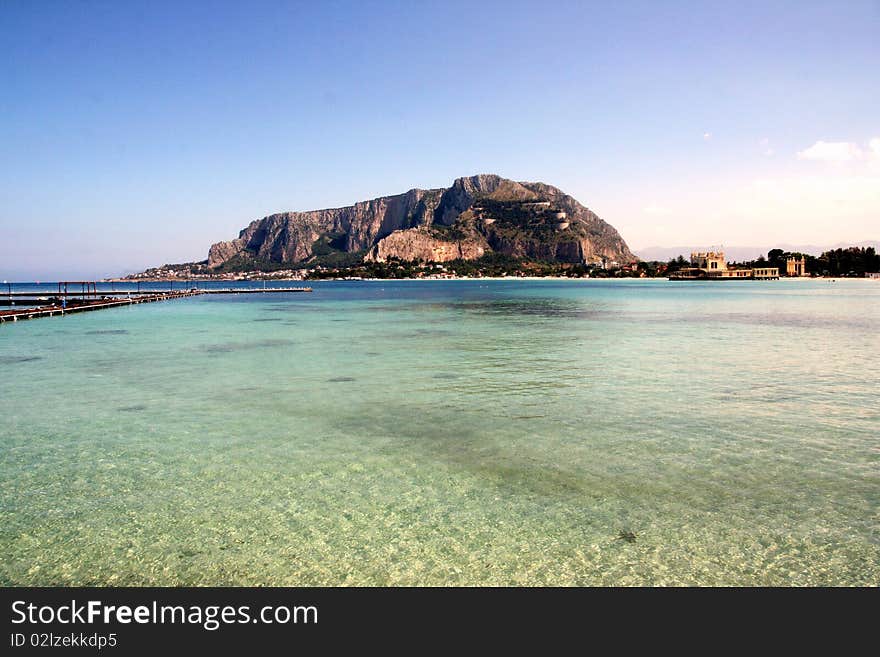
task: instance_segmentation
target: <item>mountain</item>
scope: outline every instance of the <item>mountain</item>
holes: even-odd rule
[[[880,252],[880,241],[864,241],[856,243],[850,243],[842,242],[826,246],[813,245],[775,244],[767,246],[731,246],[715,247],[724,251],[727,260],[731,262],[751,261],[762,255],[766,257],[769,250],[777,248],[787,252],[796,253],[801,253],[818,256],[827,251],[840,248],[857,247],[864,248],[873,247]],[[662,247],[649,247],[637,250],[638,257],[646,261],[667,261],[682,254],[687,259],[692,251],[704,251],[711,247],[704,245],[692,245],[690,246]]]
[[[448,189],[412,189],[402,194],[382,197],[341,208],[274,214],[252,222],[236,239],[212,244],[208,256],[208,267],[215,271],[295,265],[344,264],[362,260],[383,262],[392,259],[442,262],[457,259],[472,260],[493,252],[527,259],[574,263],[610,261],[627,262],[637,260],[616,230],[580,203],[557,188],[542,183],[516,182],[492,174],[458,178]]]

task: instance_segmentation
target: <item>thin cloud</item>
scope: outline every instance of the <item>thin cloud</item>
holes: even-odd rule
[[[858,144],[850,142],[827,142],[819,140],[808,148],[798,152],[797,155],[798,159],[818,161],[836,164],[855,161],[865,158],[865,154]]]

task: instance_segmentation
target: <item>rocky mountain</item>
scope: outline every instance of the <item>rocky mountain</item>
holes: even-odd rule
[[[541,183],[517,182],[494,175],[478,175],[457,179],[449,189],[413,189],[403,194],[378,198],[335,209],[274,214],[253,222],[233,240],[215,243],[209,250],[208,267],[213,270],[247,267],[258,269],[266,265],[331,263],[345,257],[383,262],[393,258],[409,261],[442,262],[457,259],[473,260],[492,252],[529,259],[572,263],[609,261],[628,262],[637,260],[616,230],[574,199],[555,187]]]

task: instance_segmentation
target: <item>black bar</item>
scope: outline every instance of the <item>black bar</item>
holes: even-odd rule
[[[754,637],[763,652],[774,639],[783,639],[787,655],[794,641],[808,637],[813,641],[818,630],[832,631],[837,654],[844,651],[842,641],[873,629],[876,592],[870,589],[617,589],[315,588],[3,588],[4,641],[18,652],[28,648],[35,635],[103,637],[114,635],[117,644],[109,654],[130,654],[133,649],[177,652],[182,645],[198,646],[200,655],[209,649],[240,650],[263,646],[287,646],[290,654],[305,646],[327,649],[353,641],[359,646],[407,645],[412,655],[443,645],[467,655],[474,638],[488,639],[494,647],[513,642],[521,651],[523,639],[539,640],[541,649],[534,654],[558,654],[547,647],[560,641],[579,648],[574,654],[619,650],[629,655],[637,648],[699,646],[700,652],[716,652],[706,648]],[[66,620],[79,610],[76,623],[56,622]],[[184,618],[173,607],[185,609]]]

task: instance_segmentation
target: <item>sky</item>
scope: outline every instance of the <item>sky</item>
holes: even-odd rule
[[[413,188],[446,187],[459,176],[487,173],[557,185],[616,227],[633,249],[684,244],[725,245],[819,244],[880,239],[880,1],[790,2],[438,2],[166,2],[1,0],[0,22],[0,279],[94,278],[132,272],[154,265],[204,259],[212,242],[235,237],[248,222],[274,212],[336,207]]]

